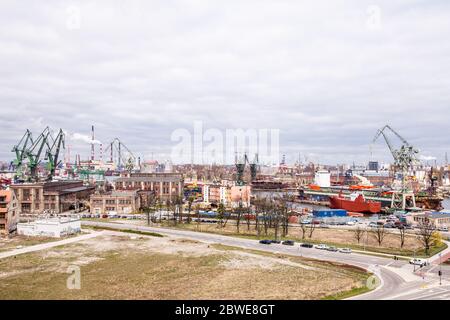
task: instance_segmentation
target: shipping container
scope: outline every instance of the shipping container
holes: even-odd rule
[[[313,216],[318,218],[331,217],[343,217],[347,216],[347,211],[342,209],[325,209],[323,210],[313,210]]]

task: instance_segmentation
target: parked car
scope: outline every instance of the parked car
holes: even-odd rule
[[[352,250],[349,248],[341,248],[340,247],[339,252],[344,253],[352,253]]]
[[[321,250],[327,250],[328,248],[328,246],[324,244],[318,244],[320,245],[316,245],[315,248]]]
[[[294,241],[290,240],[286,240],[282,242],[283,245],[287,245],[292,246],[295,244]]]
[[[416,258],[409,260],[409,263],[415,265],[420,265],[418,266],[422,267],[427,265],[427,261],[424,259]]]
[[[336,252],[338,251],[338,248],[334,246],[331,246],[327,248],[327,251]]]
[[[374,228],[378,227],[378,224],[375,222],[370,222],[368,226]]]
[[[387,223],[383,225],[385,229],[386,228],[395,228],[395,225],[391,223]]]
[[[306,248],[313,248],[313,244],[307,243],[303,243],[299,246]]]
[[[271,240],[265,239],[264,240],[260,240],[259,243],[262,244],[270,245],[272,242]]]
[[[311,224],[311,220],[310,219],[306,219],[304,220],[303,220],[299,223],[304,224]]]
[[[444,226],[439,227],[437,229],[438,231],[447,232],[449,231],[448,227]]]
[[[271,243],[280,244],[281,242],[282,241],[276,240],[271,240]]]
[[[346,224],[350,226],[353,226],[357,223],[354,221],[348,221]]]
[[[320,228],[329,228],[331,227],[327,224],[322,224],[324,223],[320,224]]]

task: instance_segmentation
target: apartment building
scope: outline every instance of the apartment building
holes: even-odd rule
[[[19,217],[18,202],[16,197],[14,193],[10,190],[0,190],[0,234],[10,234],[16,230]]]

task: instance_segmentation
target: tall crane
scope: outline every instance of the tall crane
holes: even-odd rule
[[[413,205],[415,208],[415,197],[412,189],[408,186],[406,178],[410,170],[419,163],[418,156],[419,151],[410,144],[404,138],[388,125],[378,130],[372,142],[372,144],[376,142],[381,135],[382,135],[394,159],[394,165],[397,172],[401,174],[401,184],[400,189],[393,193],[392,203],[392,207],[398,207],[400,202],[402,210],[406,210],[406,200],[408,197],[412,198]],[[387,130],[394,134],[402,142],[400,148],[396,149],[391,142],[386,133]]]
[[[255,181],[257,176],[257,173],[259,165],[259,158],[257,152],[254,157],[252,162],[250,162],[247,155],[246,154],[246,159],[249,164],[250,167],[251,181]]]
[[[382,128],[378,130],[372,142],[374,144],[381,135],[382,135],[393,157],[395,162],[395,166],[402,171],[407,171],[419,162],[417,157],[418,153],[420,152],[407,142],[404,138],[388,125],[387,125]],[[402,143],[401,147],[399,149],[395,149],[392,144],[385,132],[387,130],[391,131],[394,135],[398,137]]]
[[[15,154],[15,158],[11,163],[11,169],[16,171],[16,179],[20,174],[20,173],[23,162],[26,158],[26,154],[27,148],[31,145],[33,145],[32,133],[27,129],[25,133],[17,145],[14,146],[12,150]]]
[[[29,176],[29,180],[33,181],[37,181],[37,168],[41,160],[41,156],[43,151],[46,146],[48,147],[48,141],[50,134],[50,128],[46,127],[42,133],[38,137],[34,142],[29,149],[26,150],[26,155],[28,159],[28,167],[30,172]]]
[[[136,158],[127,146],[116,137],[105,149],[104,153],[110,152],[110,163],[114,162],[114,149],[117,153],[117,165],[119,169],[126,165],[127,170],[131,171],[133,169],[136,162]]]
[[[61,128],[58,134],[51,145],[47,142],[48,150],[47,148],[45,160],[49,161],[47,162],[47,168],[49,172],[47,179],[48,180],[52,180],[52,179],[55,174],[55,170],[61,162],[59,159],[60,152],[61,148],[65,149],[65,135],[62,129]]]

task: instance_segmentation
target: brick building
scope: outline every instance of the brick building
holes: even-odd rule
[[[177,173],[129,173],[124,176],[119,178],[114,181],[114,186],[115,190],[137,190],[150,192],[159,200],[166,201],[164,200],[173,199],[178,196],[183,197],[183,188],[184,184],[182,175]]]
[[[84,186],[82,181],[72,180],[74,181],[59,181],[51,182],[31,183],[15,184],[11,185],[11,189],[15,194],[18,200],[19,212],[25,214],[40,214],[45,212],[52,213],[60,213],[80,207],[82,207],[89,202],[90,195],[94,192],[94,186]]]
[[[16,197],[14,193],[10,190],[0,190],[0,234],[9,234],[15,231],[17,227],[17,223],[19,219],[18,202]]]
[[[125,213],[125,214],[137,212],[140,208],[140,197],[136,189],[131,191],[113,191],[107,194],[95,194],[90,196],[90,212],[97,214],[120,213]]]

